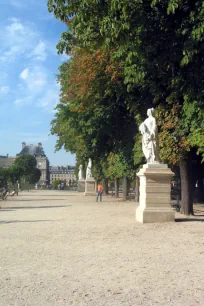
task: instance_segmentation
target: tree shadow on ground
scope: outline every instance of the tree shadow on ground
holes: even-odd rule
[[[177,218],[176,217],[175,222],[204,222],[204,218],[199,218],[200,216],[197,218]]]
[[[5,212],[6,211],[10,210],[25,209],[37,209],[41,208],[39,209],[44,208],[61,208],[68,207],[72,207],[72,205],[59,205],[55,206],[22,206],[10,207],[6,208]],[[4,211],[3,207],[1,210]]]
[[[39,194],[28,194],[30,195],[26,194],[21,194],[20,192],[19,196],[22,197],[56,197],[54,196],[58,197],[62,197],[73,196],[77,196],[73,194],[70,195],[66,194],[59,195],[59,194],[54,195],[54,194],[47,195]],[[78,192],[77,194],[79,194]]]
[[[15,211],[15,209],[11,209],[7,208],[7,209],[2,208],[1,207],[0,212],[3,211],[4,212]]]
[[[57,222],[65,220],[66,219],[63,219],[59,220],[20,220],[4,221],[0,221],[0,224],[4,224],[17,223],[30,223],[45,222]]]
[[[14,202],[34,202],[49,201],[62,201],[67,199],[32,199],[34,200],[28,199],[14,199]]]

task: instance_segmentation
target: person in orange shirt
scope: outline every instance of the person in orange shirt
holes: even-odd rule
[[[101,184],[99,183],[97,187],[97,193],[96,202],[98,202],[98,198],[100,197],[100,203],[102,200],[102,196],[103,188]]]

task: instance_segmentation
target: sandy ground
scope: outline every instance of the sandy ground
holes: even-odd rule
[[[117,201],[107,196],[102,203],[96,203],[94,197],[85,197],[76,193],[57,191],[33,191],[21,193],[18,197],[10,198],[5,202],[0,202],[1,207],[0,214],[0,306],[42,306],[53,305],[99,306],[178,305],[204,305],[204,213],[200,207],[196,206],[196,212],[200,214],[200,218],[184,219],[174,223],[148,224],[140,224],[135,222],[135,202]],[[177,214],[177,218],[182,217]]]

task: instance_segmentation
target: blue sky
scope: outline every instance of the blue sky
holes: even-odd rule
[[[45,152],[49,159],[52,165],[73,165],[76,157],[62,150],[54,154],[56,139],[54,136],[48,136],[50,132],[50,123],[54,116],[54,109],[59,100],[59,86],[56,81],[56,76],[60,64],[67,59],[65,55],[60,56],[57,54],[56,45],[59,40],[61,34],[66,28],[64,24],[57,20],[47,11],[47,0],[0,0],[0,108],[0,155],[8,154],[14,156],[21,151],[21,143],[24,141],[29,144],[35,144],[42,142]]]

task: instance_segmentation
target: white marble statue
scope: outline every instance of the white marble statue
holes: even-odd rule
[[[78,178],[79,180],[83,180],[84,179],[83,174],[83,167],[81,164],[79,167]]]
[[[142,149],[148,164],[149,163],[151,164],[154,163],[160,163],[159,158],[158,136],[158,132],[156,123],[156,119],[153,117],[154,109],[155,108],[147,109],[147,113],[148,117],[139,127],[139,129],[142,135]]]
[[[90,157],[89,160],[86,172],[86,179],[92,178],[92,161]]]

